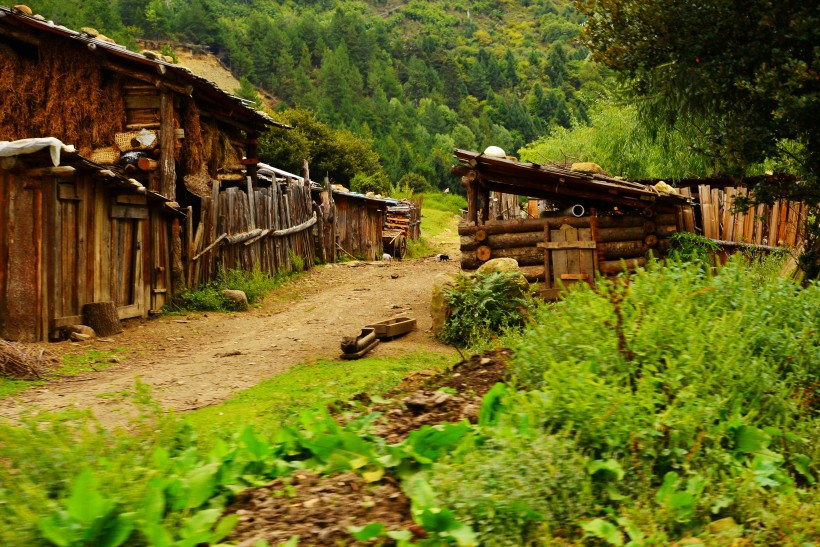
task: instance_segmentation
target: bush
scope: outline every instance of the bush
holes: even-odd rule
[[[549,435],[532,435],[508,434],[498,431],[498,435],[460,458],[453,458],[433,467],[430,481],[439,501],[456,513],[459,521],[471,526],[478,536],[480,545],[515,546],[536,544],[546,529],[559,530],[571,527],[594,506],[592,480],[587,471],[587,458],[582,455],[571,439]]]
[[[439,338],[446,343],[464,347],[472,346],[496,336],[506,329],[523,326],[534,304],[529,296],[528,285],[519,283],[522,278],[519,272],[496,272],[485,275],[478,274],[474,277],[460,276],[455,287],[446,291],[447,301],[452,311]]]
[[[808,499],[817,507],[816,487],[805,491],[818,477],[820,414],[820,284],[803,289],[791,281],[751,273],[740,256],[715,272],[698,264],[671,263],[665,268],[655,263],[631,277],[599,282],[594,290],[582,285],[571,291],[561,303],[537,309],[523,333],[504,339],[515,351],[512,367],[519,387],[533,390],[509,396],[502,408],[519,421],[539,425],[545,435],[568,435],[577,443],[579,452],[600,463],[595,475],[598,490],[599,520],[585,524],[587,533],[602,538],[622,530],[658,540],[707,533],[704,527],[713,520],[730,516],[739,524],[770,518],[775,504],[748,502],[752,499],[776,498],[789,514],[798,514],[795,504],[784,502],[790,495]],[[801,529],[819,529],[820,521],[814,518],[813,524],[801,523]]]

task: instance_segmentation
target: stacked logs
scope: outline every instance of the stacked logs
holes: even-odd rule
[[[461,255],[461,266],[463,270],[475,270],[490,258],[516,258],[522,271],[529,281],[541,281],[545,280],[544,265],[544,251],[536,246],[544,240],[544,227],[548,224],[551,230],[556,230],[565,224],[578,228],[590,228],[590,217],[557,216],[535,219],[492,221],[477,226],[471,223],[462,223],[459,228]],[[610,276],[624,271],[624,266],[629,269],[644,265],[650,252],[655,256],[662,256],[669,248],[669,236],[677,231],[676,214],[660,214],[650,218],[638,215],[598,216],[596,241],[600,273]]]

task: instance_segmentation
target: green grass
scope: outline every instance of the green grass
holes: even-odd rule
[[[221,404],[197,410],[186,415],[186,419],[200,434],[216,436],[229,430],[237,430],[239,424],[252,424],[257,431],[269,432],[298,417],[301,412],[308,410],[318,410],[337,400],[348,400],[357,393],[382,393],[396,386],[404,376],[413,371],[431,369],[441,370],[454,363],[454,357],[444,354],[421,352],[398,358],[367,358],[351,361],[338,361],[320,360],[313,363],[296,365],[285,372],[244,391]]]
[[[292,254],[294,272],[271,275],[258,270],[252,271],[236,270],[220,271],[215,280],[194,290],[187,290],[174,297],[173,301],[165,306],[165,311],[172,313],[183,313],[191,311],[239,311],[239,305],[227,299],[222,295],[222,291],[227,289],[244,291],[249,305],[255,305],[270,292],[279,287],[290,278],[299,274],[304,268],[303,259]]]
[[[22,392],[30,388],[44,385],[45,381],[43,380],[23,380],[4,377],[0,376],[0,400],[4,399]]]
[[[423,196],[423,204],[422,213],[426,209],[447,212],[460,216],[463,209],[467,209],[467,203],[466,198],[457,194],[445,193],[425,193]]]

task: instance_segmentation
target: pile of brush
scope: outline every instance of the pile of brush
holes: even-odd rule
[[[57,358],[42,348],[30,349],[22,344],[0,340],[0,375],[12,378],[32,380],[41,378],[54,368],[57,363]]]

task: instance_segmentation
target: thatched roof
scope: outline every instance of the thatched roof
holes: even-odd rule
[[[149,58],[141,54],[129,51],[124,46],[101,39],[86,32],[77,32],[36,15],[29,15],[20,11],[0,6],[0,36],[4,35],[25,43],[36,46],[46,37],[55,37],[85,44],[91,55],[96,55],[104,68],[126,70],[131,75],[158,86],[166,86],[174,91],[212,105],[217,108],[220,115],[244,129],[260,132],[271,126],[286,128],[290,127],[275,121],[269,116],[248,106],[247,102],[220,89],[215,83],[194,74],[187,68],[156,58]]]

